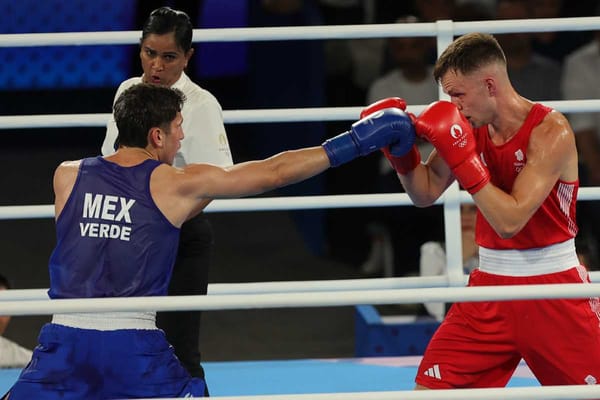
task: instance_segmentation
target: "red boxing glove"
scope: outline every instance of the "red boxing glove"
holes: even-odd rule
[[[401,175],[405,175],[414,170],[421,162],[421,156],[419,151],[416,145],[413,145],[411,149],[405,155],[398,157],[393,155],[390,151],[390,146],[381,148],[381,150],[390,163],[392,167],[397,173]]]
[[[477,154],[475,138],[470,124],[454,104],[446,101],[437,101],[428,106],[414,122],[417,135],[425,137],[435,148],[451,169],[461,186],[471,194],[474,194],[483,188],[490,180],[490,173]]]
[[[400,155],[394,155],[394,147],[393,144],[381,149],[384,155],[388,160],[395,171],[401,175],[405,175],[415,169],[421,162],[421,157],[416,145],[413,145],[411,149],[406,154]],[[361,111],[360,115],[361,119],[381,109],[394,107],[402,110],[406,110],[406,102],[404,99],[397,97],[392,97],[380,100],[368,106]],[[414,123],[415,118],[413,114],[408,113],[409,116]]]
[[[404,111],[406,110],[406,102],[404,99],[397,97],[391,97],[389,98],[383,99],[371,104],[362,110],[360,114],[360,119],[361,119],[377,111],[387,108],[398,108]]]

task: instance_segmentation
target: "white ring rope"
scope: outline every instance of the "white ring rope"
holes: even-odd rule
[[[324,107],[320,108],[261,109],[247,110],[223,110],[225,123],[233,124],[244,123],[271,122],[299,122],[310,121],[314,122],[329,121],[354,121],[360,113],[362,107]],[[13,129],[40,128],[69,127],[105,127],[110,117],[108,113],[89,114],[53,114],[0,116],[0,130]],[[565,113],[600,112],[600,100],[562,100],[560,101],[547,101],[543,104]],[[427,105],[409,105],[407,110],[418,115]]]
[[[244,283],[212,283],[208,285],[208,295],[247,294],[265,294],[299,292],[305,293],[310,292],[381,290],[416,288],[446,288],[449,284],[448,278],[445,274],[435,276],[380,278],[346,279],[326,280],[292,281],[252,282]],[[43,289],[15,289],[0,291],[0,300],[4,301],[13,300],[41,300],[48,299],[47,293],[48,288]],[[590,271],[591,282],[600,281],[600,271]],[[468,281],[468,275],[463,274],[462,280],[465,285]]]
[[[253,282],[245,283],[212,283],[208,285],[208,295],[239,294],[255,294],[301,292],[342,291],[357,290],[378,290],[431,287],[448,287],[448,278],[442,274],[437,276],[381,278],[348,279],[328,280],[292,281]],[[0,300],[37,300],[48,299],[47,289],[13,289],[0,291]],[[464,275],[465,285],[469,276]]]
[[[312,307],[350,306],[361,304],[411,304],[418,302],[486,301],[491,300],[503,301],[519,299],[540,299],[585,298],[598,297],[600,293],[600,283],[584,284],[511,285],[501,286],[467,287],[427,288],[418,288],[379,290],[271,293],[222,295],[175,296],[136,297],[120,298],[92,298],[3,301],[0,304],[0,315],[39,315],[59,313],[103,312],[154,311],[217,310]]]
[[[205,212],[266,211],[308,209],[341,208],[348,208],[372,206],[396,206],[413,204],[406,193],[384,193],[382,194],[354,195],[303,196],[249,198],[241,199],[229,199],[215,200],[205,208]],[[0,219],[35,218],[54,218],[54,205],[34,205],[32,206],[6,206],[0,207]]]
[[[257,294],[292,293],[297,292],[305,293],[314,292],[354,291],[373,290],[387,290],[415,288],[446,288],[449,284],[448,278],[445,274],[436,276],[410,277],[378,278],[348,279],[325,280],[291,281],[252,282],[246,283],[213,283],[208,285],[208,295]],[[0,291],[0,300],[5,301],[36,300],[48,300],[48,288],[44,289],[15,289]],[[593,281],[600,280],[600,271],[591,271],[590,275]],[[463,274],[462,279],[465,286],[468,281],[468,275]]]
[[[290,394],[286,395],[234,396],[211,396],[211,398],[222,400],[343,400],[454,400],[458,399],[465,400],[530,400],[534,399],[557,400],[597,399],[600,394],[600,385],[566,385],[562,386],[526,387],[471,389],[434,390],[426,391],[392,391],[370,392],[335,393]]]
[[[294,40],[358,39],[402,36],[415,37],[420,36],[429,37],[438,35],[437,23],[407,23],[403,24],[377,24],[277,27],[194,29],[194,41],[211,42]],[[475,31],[495,33],[535,32],[600,30],[600,17],[577,17],[573,18],[558,18],[525,20],[521,19],[513,20],[458,22],[451,21],[453,32],[457,35]],[[21,47],[66,45],[131,44],[139,43],[140,31],[115,31],[113,32],[73,32],[51,33],[7,34],[0,35],[0,47]]]
[[[260,211],[273,211],[311,209],[345,208],[380,207],[406,206],[413,204],[406,193],[383,193],[379,194],[346,195],[304,196],[272,197],[214,200],[204,211],[208,213],[217,212]],[[0,220],[10,219],[54,218],[54,205],[26,205],[24,206],[0,206]],[[584,187],[579,189],[578,200],[586,201],[600,199],[600,187]],[[472,203],[472,199],[466,191],[461,191],[459,201],[465,203]],[[446,199],[444,194],[435,204],[443,204]]]

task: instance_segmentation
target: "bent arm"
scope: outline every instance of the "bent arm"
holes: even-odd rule
[[[455,179],[450,169],[443,159],[438,155],[436,150],[434,149],[426,162],[420,164],[413,170],[405,174],[397,174],[403,187],[413,202],[416,207],[425,207],[433,205]]]
[[[509,238],[515,235],[523,228],[549,195],[559,179],[565,181],[570,182],[578,180],[577,163],[577,154],[574,135],[565,119],[559,114],[554,112],[532,132],[527,152],[527,162],[515,180],[511,193],[507,193],[492,184],[487,185],[472,197],[486,219],[501,238]]]

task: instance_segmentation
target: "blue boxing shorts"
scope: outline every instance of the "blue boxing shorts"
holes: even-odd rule
[[[83,329],[50,323],[43,326],[39,336],[39,345],[34,349],[31,362],[21,373],[17,381],[10,391],[9,400],[34,399],[88,400],[163,397],[204,397],[206,385],[203,379],[191,377],[176,357],[162,330],[154,329],[129,329],[107,330]]]

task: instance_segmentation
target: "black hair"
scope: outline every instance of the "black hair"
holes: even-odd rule
[[[189,16],[185,12],[173,9],[169,7],[161,7],[152,11],[142,28],[142,36],[139,42],[143,42],[146,37],[151,34],[161,35],[173,32],[177,45],[187,53],[191,48],[192,42],[193,28]]]
[[[169,132],[168,127],[182,108],[186,97],[180,90],[151,84],[139,83],[125,90],[118,98],[113,107],[113,113],[118,130],[118,142],[120,146],[135,147],[146,147],[148,143],[148,134],[151,128],[160,127]]]

